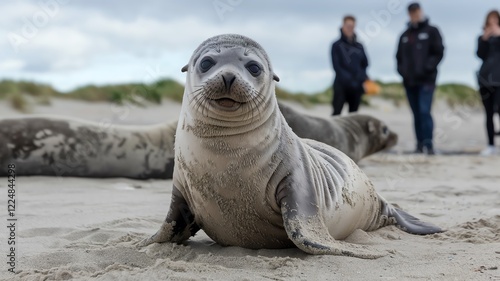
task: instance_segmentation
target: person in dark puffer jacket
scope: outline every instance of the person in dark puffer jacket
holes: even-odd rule
[[[488,156],[496,154],[497,150],[494,143],[494,121],[493,119],[495,112],[499,113],[500,101],[500,13],[495,10],[488,13],[484,27],[484,32],[478,39],[478,46],[477,53],[478,57],[482,59],[483,63],[478,73],[478,81],[480,88],[480,92],[486,115],[486,124],[488,140],[488,145],[485,149],[481,151],[481,155]]]
[[[431,113],[431,109],[438,71],[437,68],[443,57],[444,52],[444,48],[439,30],[435,27],[430,25],[428,19],[423,16],[423,13],[418,3],[413,3],[408,6],[410,21],[407,29],[400,37],[396,56],[397,62],[397,70],[402,77],[408,100],[414,116],[414,126],[417,142],[416,153],[423,153],[425,148],[428,155],[434,155],[433,140],[433,129],[434,125]]]
[[[354,33],[355,23],[355,18],[352,16],[345,16],[343,20],[343,25],[341,29],[341,38],[332,44],[331,53],[332,64],[336,75],[333,86],[334,93],[332,102],[333,110],[333,115],[340,115],[344,104],[347,102],[349,106],[349,112],[356,112],[361,102],[361,98],[364,92],[363,83],[368,78],[366,72],[368,65],[368,60],[363,47],[356,39],[356,34]]]

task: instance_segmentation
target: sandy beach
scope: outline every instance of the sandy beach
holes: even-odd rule
[[[173,183],[169,180],[92,179],[45,177],[18,177],[16,183],[16,247],[16,275],[7,272],[8,230],[4,225],[1,235],[2,266],[0,280],[267,280],[500,280],[500,155],[489,157],[477,156],[487,141],[481,109],[458,108],[452,109],[441,103],[436,103],[433,111],[436,124],[436,146],[439,154],[435,156],[419,156],[408,153],[414,146],[411,115],[406,105],[397,107],[384,100],[372,99],[370,107],[362,107],[360,113],[373,115],[385,121],[399,136],[399,144],[389,151],[362,160],[359,164],[375,184],[376,190],[389,201],[420,218],[445,228],[446,232],[425,237],[408,234],[392,226],[372,232],[357,231],[347,238],[347,242],[366,245],[387,255],[374,261],[338,256],[311,256],[296,249],[274,250],[250,250],[237,247],[222,247],[216,244],[201,231],[184,245],[156,244],[143,248],[136,246],[139,241],[156,232],[167,214]],[[35,106],[31,114],[53,114],[77,117],[98,122],[114,124],[151,124],[174,120],[180,111],[180,104],[166,101],[162,104],[143,108],[130,106],[118,107],[103,103],[95,104],[66,100],[53,100],[52,106]],[[306,108],[296,104],[289,104],[304,113],[326,117],[330,116],[331,106],[323,105]],[[24,116],[3,102],[0,105],[0,118]],[[0,178],[0,191],[3,207],[7,201],[7,178]],[[4,206],[0,219],[7,225],[7,212]]]

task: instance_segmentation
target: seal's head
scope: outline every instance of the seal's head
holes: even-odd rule
[[[271,65],[267,55],[263,48],[256,42],[249,38],[239,35],[227,34],[213,37],[206,40],[195,50],[188,64],[181,70],[188,73],[186,83],[183,103],[191,113],[194,118],[210,119],[222,122],[228,121],[249,122],[263,114],[274,98],[274,81],[279,81],[278,77],[273,73]]]
[[[398,135],[394,132],[390,130],[388,126],[382,121],[373,117],[359,114],[357,118],[361,118],[366,125],[365,126],[371,141],[372,149],[368,155],[383,150],[388,149],[392,147],[397,144],[398,139]]]
[[[357,161],[367,156],[392,147],[398,142],[398,135],[389,129],[389,127],[382,121],[370,115],[358,114],[353,114],[346,117],[340,117],[337,119],[337,123],[341,124],[347,132],[352,132],[350,134],[353,147],[353,151],[358,151],[354,155],[348,154],[352,157],[354,156]]]

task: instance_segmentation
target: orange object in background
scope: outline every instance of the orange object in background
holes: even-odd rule
[[[380,85],[372,80],[367,80],[363,83],[364,91],[365,89],[365,94],[370,95],[377,95],[380,93],[381,89]]]

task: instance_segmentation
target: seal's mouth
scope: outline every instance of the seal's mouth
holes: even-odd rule
[[[391,148],[397,144],[398,140],[398,135],[396,133],[392,132],[389,133],[388,139],[384,146],[382,148],[383,150],[387,150]]]
[[[234,100],[230,98],[224,97],[225,98],[214,99],[210,99],[210,103],[220,109],[224,110],[233,111],[239,109],[242,104],[244,104],[243,102],[239,102]]]
[[[234,100],[233,100],[229,98],[223,98],[219,99],[216,99],[215,102],[219,105],[223,107],[225,107],[229,108],[233,107],[239,103]]]

